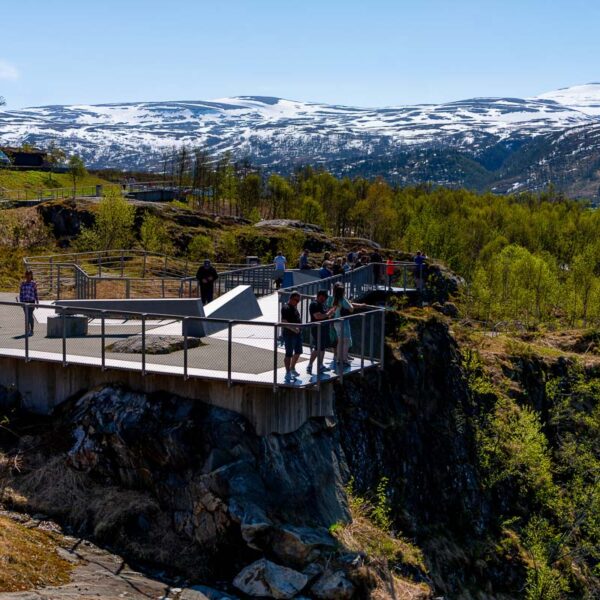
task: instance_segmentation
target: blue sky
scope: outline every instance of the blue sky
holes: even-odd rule
[[[0,95],[6,96],[9,108],[40,105],[159,100],[203,100],[236,95],[263,95],[365,106],[377,106],[446,101],[476,96],[529,96],[565,86],[600,80],[600,2],[584,0],[395,0],[300,0],[101,0],[0,0]]]

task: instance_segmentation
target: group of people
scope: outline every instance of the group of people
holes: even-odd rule
[[[357,251],[351,251],[345,256],[332,257],[330,252],[325,252],[319,270],[319,278],[324,279],[346,273],[356,268],[372,263],[375,282],[379,283],[384,281],[390,289],[396,273],[396,262],[393,257],[389,255],[386,260],[377,249],[370,252],[363,248]],[[419,250],[413,258],[415,286],[421,291],[424,285],[427,256]],[[273,261],[275,270],[274,277],[276,289],[281,289],[287,264],[287,258],[279,251]],[[297,267],[301,270],[311,269],[310,253],[308,249],[304,249],[299,258]]]
[[[311,355],[306,370],[308,374],[312,374],[315,360],[317,360],[319,375],[331,369],[323,364],[325,349],[335,348],[334,370],[341,371],[351,364],[349,354],[352,343],[351,327],[348,319],[338,320],[342,317],[348,316],[358,308],[365,308],[364,304],[350,302],[345,296],[345,286],[341,283],[334,284],[332,296],[326,289],[319,290],[309,306],[310,319],[312,324],[310,338]],[[298,307],[302,295],[297,291],[292,291],[287,302],[283,305],[281,311],[282,335],[285,348],[285,383],[291,383],[301,375],[295,368],[303,350],[302,329],[302,320]]]

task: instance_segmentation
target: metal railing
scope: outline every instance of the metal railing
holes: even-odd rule
[[[25,268],[31,269],[38,284],[38,289],[41,297],[91,299],[95,298],[180,297],[198,297],[198,283],[192,275],[198,264],[187,259],[175,258],[164,254],[148,252],[140,250],[113,250],[97,252],[85,252],[28,257],[23,258]],[[246,268],[232,270],[236,265],[216,263],[215,268],[224,270],[224,286],[235,280],[237,271],[246,272]],[[254,279],[247,274],[236,279]],[[216,293],[221,294],[221,284]]]
[[[105,183],[72,187],[46,188],[0,189],[0,203],[30,203],[34,204],[46,201],[77,197],[100,197],[108,190],[112,190],[127,193],[135,192],[152,191],[160,189],[171,190],[177,189],[173,182],[149,181],[150,182],[120,183]]]
[[[384,354],[385,330],[385,309],[371,306],[366,311],[346,317],[315,323],[305,323],[296,325],[303,341],[302,362],[315,351],[315,374],[294,382],[286,381],[281,341],[286,323],[232,320],[119,310],[114,311],[77,307],[27,304],[15,302],[0,302],[0,354],[30,361],[34,360],[93,366],[103,369],[119,369],[147,374],[158,373],[186,378],[199,378],[226,381],[229,386],[238,383],[272,386],[275,391],[279,386],[312,387],[319,389],[324,381],[382,365]],[[325,362],[334,359],[331,349],[335,343],[338,348],[350,345],[349,359],[351,366],[336,364],[336,369],[329,374],[319,373]],[[50,312],[45,335],[40,335],[41,323],[36,324],[36,333],[28,335],[29,310]],[[72,316],[83,316],[88,319],[87,333],[74,337],[70,334]],[[156,354],[156,342],[166,337],[178,346],[169,354]],[[119,344],[130,342],[133,337],[137,347],[118,348]],[[336,342],[332,338],[332,331],[336,332]],[[198,336],[199,327],[204,335]]]
[[[301,295],[301,300],[298,309],[304,321],[309,319],[309,307],[311,300],[315,298],[318,290],[325,290],[331,294],[334,286],[340,282],[345,288],[345,297],[351,300],[359,300],[374,291],[384,291],[392,286],[404,292],[413,291],[416,287],[415,264],[406,262],[394,262],[394,276],[387,276],[387,263],[369,263],[338,275],[322,279],[318,279],[278,290],[280,304],[286,302],[291,291],[298,291]],[[421,269],[421,282],[423,281]]]

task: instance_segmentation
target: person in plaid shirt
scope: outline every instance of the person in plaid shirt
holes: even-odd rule
[[[33,304],[38,304],[39,301],[38,296],[37,285],[33,278],[33,274],[31,270],[27,270],[25,273],[25,281],[21,282],[20,286],[19,299],[20,303]],[[34,325],[34,317],[33,308],[25,305],[24,309],[26,314],[27,330],[27,335],[33,335]]]

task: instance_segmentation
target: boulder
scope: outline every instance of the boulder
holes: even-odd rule
[[[459,315],[459,311],[457,307],[454,303],[450,302],[446,302],[442,304],[438,302],[434,302],[431,307],[438,312],[452,318],[457,318]]]
[[[269,546],[272,551],[282,562],[296,566],[303,567],[307,564],[316,560],[324,549],[332,551],[336,550],[336,542],[326,529],[322,528],[296,527],[291,525],[286,525],[272,532]]]
[[[202,585],[196,585],[183,589],[178,600],[237,600],[236,597],[216,589]]]
[[[311,588],[312,594],[320,600],[350,600],[354,593],[354,586],[346,577],[343,571],[339,570],[334,572],[325,573]]]
[[[184,349],[184,337],[180,336],[171,336],[145,335],[145,353],[150,355],[169,354]],[[142,353],[142,335],[135,335],[115,342],[105,347],[109,352],[138,354]],[[199,347],[204,344],[200,338],[192,337],[188,337],[187,342],[188,349]]]
[[[272,220],[264,220],[255,224],[255,227],[260,228],[267,228],[272,227],[279,228],[283,227],[297,229],[309,233],[323,233],[323,228],[317,225],[305,223],[299,220],[285,219],[274,219]]]
[[[293,598],[308,584],[308,577],[302,573],[286,567],[281,566],[263,558],[246,567],[234,578],[233,585],[238,589],[249,596],[282,599]]]

